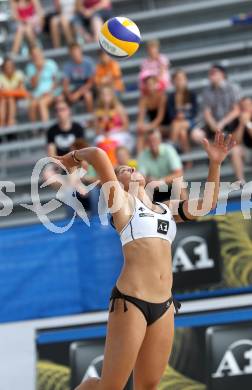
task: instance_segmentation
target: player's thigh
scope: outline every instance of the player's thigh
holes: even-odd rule
[[[166,313],[151,325],[147,327],[146,334],[138,355],[134,369],[134,390],[140,390],[155,389],[160,381],[169,359],[172,348],[174,333],[174,308],[173,304]]]
[[[127,301],[128,310],[124,313],[124,307],[122,299],[115,299],[115,310],[109,313],[109,316],[105,346],[104,357],[100,386],[101,390],[122,390],[126,383],[134,367],[137,356],[145,335],[146,329],[146,321],[141,311],[133,304]]]

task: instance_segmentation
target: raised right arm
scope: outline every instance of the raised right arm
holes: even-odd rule
[[[55,157],[69,170],[74,167],[80,166],[81,162],[85,161],[93,166],[99,177],[100,181],[102,185],[102,190],[112,215],[116,214],[118,215],[125,204],[126,194],[119,182],[114,171],[114,169],[107,155],[102,149],[95,147],[88,147],[66,154],[65,156]]]
[[[86,160],[84,161],[86,161],[93,166],[100,178],[102,184],[104,184],[110,182],[115,182],[119,184],[112,165],[107,155],[102,149],[95,147],[89,147],[84,149],[76,150],[75,153],[75,158],[80,161]]]

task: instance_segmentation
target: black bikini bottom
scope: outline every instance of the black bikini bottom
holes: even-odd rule
[[[145,301],[132,296],[126,295],[122,293],[118,290],[117,286],[114,286],[111,293],[110,300],[112,300],[112,304],[111,306],[110,313],[114,311],[115,300],[120,298],[124,300],[124,313],[128,310],[126,302],[127,300],[139,308],[143,314],[146,320],[148,326],[155,322],[157,320],[168,310],[172,303],[173,303],[177,314],[181,306],[180,302],[179,302],[171,296],[169,299],[164,302],[160,303],[154,303]]]

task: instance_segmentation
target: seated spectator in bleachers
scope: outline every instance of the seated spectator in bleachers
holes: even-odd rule
[[[144,146],[146,132],[154,128],[159,128],[162,132],[169,124],[169,120],[167,110],[167,97],[165,91],[159,89],[158,84],[158,79],[156,74],[151,73],[147,74],[146,72],[146,76],[143,80],[143,85],[146,93],[140,96],[137,123],[137,149],[138,153],[141,152]],[[146,123],[146,118],[148,120]]]
[[[188,152],[190,149],[190,144],[189,140],[190,136],[190,132],[195,126],[195,120],[197,113],[197,99],[196,94],[188,89],[188,81],[186,73],[182,70],[177,70],[173,76],[173,83],[175,90],[169,94],[168,99],[168,115],[171,122],[169,136],[169,140],[178,146],[182,152]]]
[[[226,76],[225,68],[220,65],[213,65],[209,71],[209,78],[210,84],[203,92],[202,101],[204,121],[205,125],[202,129],[195,128],[191,133],[191,139],[197,143],[201,143],[204,137],[211,139],[213,139],[216,131],[218,130],[227,133],[231,133],[236,130],[239,113],[240,90],[238,85],[229,82]]]
[[[29,111],[29,116],[31,121],[36,121],[39,117],[43,123],[49,120],[49,109],[54,100],[55,96],[58,78],[58,67],[55,61],[51,59],[45,59],[43,53],[41,49],[37,47],[30,48],[31,62],[27,65],[26,72],[29,88],[31,92],[31,97]]]
[[[75,15],[75,0],[54,0],[55,7],[55,11],[49,19],[49,29],[52,42],[54,48],[60,47],[61,39],[61,32],[62,32],[67,43],[69,46],[73,41],[73,28],[72,23],[74,19]]]
[[[154,201],[163,201],[170,198],[172,184],[174,179],[177,179],[183,176],[183,172],[182,163],[176,149],[171,145],[162,143],[161,134],[158,130],[150,130],[147,134],[147,143],[148,147],[138,156],[138,169],[144,176],[145,174],[147,184],[152,183],[148,187],[154,189],[160,186],[161,192],[154,190]],[[186,196],[186,192],[182,190],[181,195],[184,199]]]
[[[252,99],[248,97],[244,97],[240,102],[240,114],[238,123],[236,129],[234,133],[237,144],[231,151],[231,159],[237,179],[241,182],[242,185],[245,184],[244,165],[244,160],[251,164],[252,160]]]
[[[124,85],[121,70],[119,65],[117,61],[113,60],[105,51],[101,50],[99,56],[100,60],[96,67],[95,76],[95,80],[96,88],[98,89],[104,86],[111,86],[114,90],[117,95],[120,95],[124,90]]]
[[[16,68],[12,60],[8,58],[3,61],[2,70],[0,73],[0,126],[10,126],[15,124],[16,120],[16,111],[17,99],[28,98],[28,93],[24,86],[24,75],[22,71],[14,69]]]
[[[13,43],[12,50],[12,54],[18,54],[24,39],[25,38],[32,47],[36,44],[36,34],[40,33],[42,29],[43,23],[43,10],[39,0],[11,0],[12,17],[16,22],[16,31]]]
[[[88,146],[87,142],[84,139],[84,129],[76,122],[72,120],[71,110],[67,103],[63,99],[59,99],[55,105],[57,121],[53,126],[51,126],[47,133],[47,142],[48,156],[53,157],[57,155],[63,155],[73,150],[80,149]],[[64,190],[64,195],[66,203],[70,202],[71,204],[75,203],[75,207],[78,207],[79,203],[73,201],[73,189],[76,189],[76,198],[82,205],[86,211],[90,211],[90,197],[78,174],[71,170],[71,175],[63,175],[63,171],[59,165],[51,163],[44,169],[43,176],[44,180],[56,190],[63,186]],[[88,164],[84,162],[80,165],[86,172],[88,168]]]
[[[70,55],[71,59],[65,64],[63,72],[64,73],[63,88],[64,93],[66,98],[68,102],[72,104],[82,100],[83,99],[86,106],[88,112],[93,112],[93,92],[94,78],[95,66],[93,61],[89,56],[83,55],[81,47],[76,43],[70,44]]]
[[[142,93],[145,93],[145,86],[143,81],[146,77],[146,73],[149,74],[156,74],[158,78],[158,89],[165,91],[171,86],[171,82],[169,68],[169,61],[166,55],[160,53],[160,44],[158,40],[152,40],[147,43],[147,47],[148,57],[142,61],[139,77],[140,85],[140,89]]]
[[[50,127],[47,133],[47,148],[49,157],[60,156],[71,151],[72,146],[78,141],[83,140],[84,136],[84,130],[82,126],[78,123],[73,121],[72,117],[71,110],[67,102],[62,99],[58,101],[55,105],[56,119],[56,123]],[[44,172],[44,179],[47,180],[51,178],[56,175],[59,171],[58,167],[52,163]],[[52,182],[52,184],[56,189],[58,186],[57,181],[56,184]]]
[[[137,164],[137,161],[131,157],[131,155],[129,149],[125,146],[118,146],[115,151],[116,155],[117,164],[118,166],[122,166],[124,165],[136,168]]]
[[[76,23],[78,24],[78,30],[83,36],[85,42],[98,41],[101,28],[103,23],[107,20],[112,17],[112,4],[110,0],[76,0],[76,6],[78,14]]]
[[[129,121],[127,113],[125,109],[121,103],[116,96],[112,88],[110,87],[103,87],[100,91],[96,107],[95,114],[95,127],[97,136],[96,139],[97,144],[105,139],[109,139],[115,142],[116,145],[127,145],[131,151],[133,147],[133,140],[129,132]]]

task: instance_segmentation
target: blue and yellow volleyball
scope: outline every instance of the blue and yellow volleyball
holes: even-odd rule
[[[103,25],[100,32],[99,39],[99,43],[102,49],[111,56],[120,59],[124,59],[129,57],[133,55],[138,49],[141,41],[141,37],[140,32],[136,24],[131,20],[125,17],[115,17],[106,21]]]

